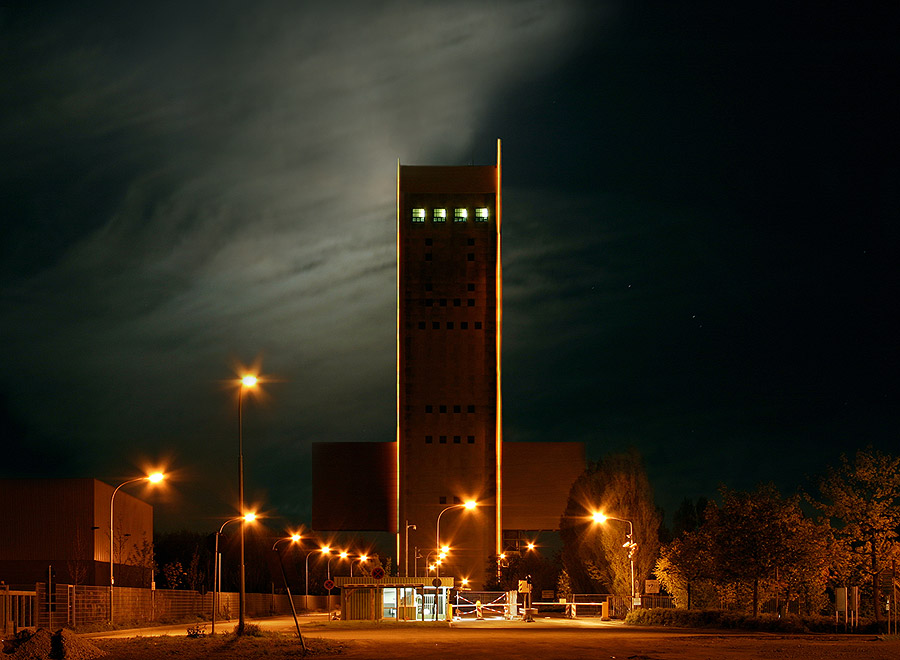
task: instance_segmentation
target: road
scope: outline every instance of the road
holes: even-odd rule
[[[602,622],[595,618],[576,619],[540,618],[528,625],[520,620],[462,621],[451,624],[371,624],[364,622],[327,622],[323,614],[300,617],[304,639],[322,638],[341,645],[340,659],[364,659],[420,660],[425,657],[447,660],[470,660],[489,657],[493,660],[519,660],[530,658],[545,660],[627,660],[758,660],[763,657],[784,660],[847,660],[861,658],[868,660],[897,660],[900,656],[900,639],[883,640],[873,635],[795,635],[709,630],[650,628],[625,626],[620,622]],[[186,624],[135,630],[93,634],[89,637],[120,637],[186,634]],[[291,616],[248,620],[267,630],[290,634],[295,630]],[[221,626],[221,632],[231,631],[235,624],[231,621]]]

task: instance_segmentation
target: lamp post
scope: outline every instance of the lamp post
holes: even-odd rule
[[[330,564],[332,560],[336,557],[342,559],[346,559],[349,555],[349,553],[345,551],[342,551],[337,554],[333,554],[329,559],[327,566],[327,579],[330,580]]]
[[[629,526],[629,532],[627,536],[627,542],[622,546],[628,548],[629,554],[631,577],[631,602],[629,610],[634,608],[635,593],[634,570],[634,554],[638,545],[634,542],[633,527],[632,521],[625,519],[605,515],[599,511],[592,514],[593,521],[603,524],[607,520],[614,520],[627,523]]]
[[[353,573],[353,565],[354,561],[358,562],[360,564],[364,563],[368,561],[368,556],[364,554],[355,559],[355,560],[351,560],[350,565],[350,576],[352,579]]]
[[[246,375],[241,378],[240,384],[238,406],[239,456],[239,505],[241,511],[245,511],[244,496],[243,453],[242,428],[242,403],[245,388],[250,389],[256,386],[259,380],[253,375]],[[239,588],[239,621],[237,634],[242,636],[245,626],[245,542],[244,525],[242,521],[240,529],[240,565]]]
[[[301,646],[305,655],[306,647],[299,627],[299,623],[297,617],[284,566],[282,557],[277,548],[278,544],[283,541],[290,541],[295,544],[301,540],[300,534],[293,534],[292,536],[276,540],[273,546],[273,550],[278,555],[280,567],[286,591],[291,607],[293,617],[298,636],[301,642]]]
[[[148,476],[139,477],[128,480],[118,485],[114,490],[110,499],[110,516],[109,539],[110,569],[109,613],[109,622],[112,626],[114,611],[113,599],[114,577],[114,504],[115,496],[122,487],[140,481],[148,481],[151,483],[159,483],[164,479],[165,475],[161,472],[156,472]]]
[[[412,529],[417,529],[415,524],[409,524],[409,520],[405,520],[405,536],[404,559],[405,564],[404,569],[404,577],[408,577],[408,552],[409,530]]]
[[[341,559],[345,559],[348,557],[348,553],[346,551],[342,551],[338,554],[331,554],[327,563],[327,578],[330,582],[331,579],[330,574],[330,563],[335,557],[339,557]],[[327,604],[329,612],[331,611],[330,604],[331,592],[331,588],[328,591],[328,600]]]
[[[307,552],[305,560],[305,599],[304,601],[305,609],[309,609],[308,605],[309,589],[308,580],[309,566],[308,568],[309,560],[309,555],[319,552],[324,555],[330,553],[330,549],[327,545],[317,550]]]
[[[221,536],[226,525],[230,523],[239,521],[252,522],[256,519],[255,513],[246,513],[245,515],[232,518],[227,520],[222,524],[215,537],[214,550],[214,569],[213,608],[211,624],[211,634],[215,635],[215,628],[218,608],[219,592],[221,590],[220,567],[219,544],[219,537]]]
[[[477,506],[477,502],[473,500],[470,500],[464,503],[451,505],[445,508],[438,514],[436,524],[436,547],[438,551],[442,551],[442,548],[440,538],[440,521],[443,514],[449,510],[459,508],[464,508],[468,510],[472,510]],[[439,568],[436,573],[439,577]]]

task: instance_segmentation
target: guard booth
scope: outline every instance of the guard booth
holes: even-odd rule
[[[454,577],[429,578],[425,577],[406,578],[386,577],[379,579],[367,576],[355,576],[351,577],[334,577],[335,585],[341,588],[341,618],[345,620],[373,620],[390,619],[412,621],[442,620],[447,618],[450,592],[454,585]],[[439,586],[434,586],[434,580],[439,580]]]

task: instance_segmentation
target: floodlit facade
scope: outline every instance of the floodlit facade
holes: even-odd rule
[[[531,531],[556,530],[571,484],[584,469],[584,444],[561,442],[504,444],[502,430],[502,261],[501,256],[502,186],[500,141],[495,166],[411,166],[398,164],[396,197],[397,245],[397,422],[395,443],[317,443],[313,449],[313,528],[319,530],[382,530],[396,533],[397,573],[402,576],[453,576],[478,589],[497,572],[491,560]],[[450,547],[438,570],[428,571],[442,546]],[[507,447],[515,459],[507,465],[503,462]],[[504,528],[504,517],[508,515],[515,528]],[[465,508],[464,503],[476,501],[475,508]]]

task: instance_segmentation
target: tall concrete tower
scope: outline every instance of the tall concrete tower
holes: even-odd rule
[[[467,579],[479,588],[488,576],[489,557],[501,551],[502,472],[501,345],[502,312],[501,245],[501,159],[498,139],[496,166],[398,166],[397,181],[397,497],[398,565],[410,574],[427,575],[427,564],[433,564],[438,544],[451,547],[440,568],[441,573]],[[473,511],[461,505],[473,499],[478,505]]]

